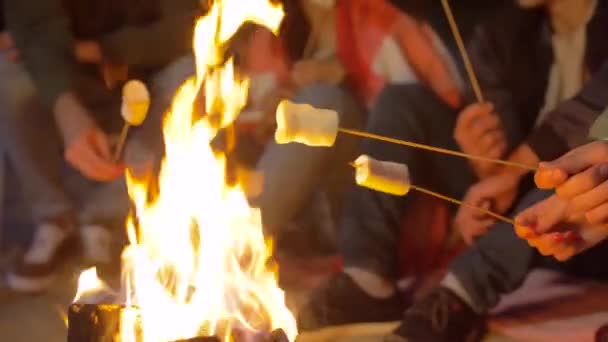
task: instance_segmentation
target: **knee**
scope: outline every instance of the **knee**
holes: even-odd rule
[[[422,106],[428,106],[429,104],[440,103],[441,100],[430,90],[426,87],[418,84],[409,84],[407,85],[387,85],[380,93],[373,106],[373,111],[380,111],[382,112],[400,110],[398,111],[409,110],[414,110]]]
[[[353,96],[343,89],[341,87],[327,84],[316,84],[300,90],[294,99],[294,102],[299,103],[305,103],[317,108],[329,109],[337,111],[342,116],[347,113],[351,114],[360,112],[360,108],[357,104]]]

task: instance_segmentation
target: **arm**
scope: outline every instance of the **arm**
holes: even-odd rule
[[[547,116],[543,124],[536,128],[528,138],[526,142],[540,160],[552,160],[568,151],[585,143],[589,140],[589,131],[593,123],[608,104],[608,62],[605,62],[602,68],[583,87],[576,97],[561,104]]]
[[[507,81],[509,77],[505,59],[507,55],[507,47],[503,46],[493,29],[492,24],[488,24],[477,27],[470,42],[468,49],[471,61],[479,81],[481,89],[486,101],[493,103],[495,113],[500,117],[507,140],[507,151],[513,150],[524,138],[524,134],[522,130],[522,123],[520,114],[515,107],[515,103],[512,89],[508,88]]]
[[[115,64],[126,64],[130,66],[147,67],[155,67],[164,65],[175,59],[191,51],[196,18],[201,12],[201,5],[199,0],[161,0],[161,15],[160,19],[150,24],[142,26],[133,26],[125,27],[101,38],[100,43],[104,58]]]
[[[608,61],[602,68],[583,88],[576,97],[561,104],[547,116],[543,124],[534,129],[525,142],[518,146],[509,158],[509,160],[530,165],[537,165],[540,161],[552,160],[571,149],[580,146],[589,140],[588,135],[590,128],[603,109],[608,106],[608,97],[604,95],[608,92]]]
[[[69,20],[61,5],[61,0],[21,0],[19,1],[3,1],[6,16],[7,26],[13,37],[15,43],[20,52],[23,63],[40,92],[41,98],[49,108],[54,108],[57,100],[61,95],[71,91],[73,78],[77,64],[72,56],[72,49],[74,40],[69,28]]]

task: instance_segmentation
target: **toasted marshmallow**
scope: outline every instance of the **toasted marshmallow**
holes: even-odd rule
[[[318,146],[329,147],[334,145],[338,132],[338,127],[339,121],[337,112],[332,110],[315,108],[307,104],[297,104],[287,100],[283,100],[279,105],[277,109],[277,129],[275,133],[275,141],[279,144],[285,144],[295,142],[305,144],[309,146]]]
[[[129,125],[136,126],[141,125],[146,118],[150,104],[150,96],[147,87],[143,82],[136,80],[131,80],[124,85],[122,94],[123,98],[121,113],[124,119]]]
[[[376,160],[366,155],[361,155],[354,163],[356,170],[356,174],[355,178],[358,185],[364,187],[381,192],[399,196],[406,195],[410,190],[410,179],[408,167],[403,164],[392,162]]]

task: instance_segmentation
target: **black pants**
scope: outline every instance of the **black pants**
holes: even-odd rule
[[[397,278],[401,220],[409,202],[407,196],[398,197],[354,186],[347,197],[339,232],[339,249],[345,260],[345,266],[362,268],[390,279]],[[369,132],[455,150],[460,149],[453,138],[453,131],[458,112],[446,105],[430,91],[418,85],[405,85],[401,86],[389,86],[382,92],[370,114],[367,128]],[[409,167],[413,184],[423,185],[431,189],[460,199],[476,179],[467,160],[458,157],[448,156],[387,143],[375,140],[365,139],[362,145],[362,152],[376,159],[404,163]],[[405,229],[424,229],[427,227],[405,227]]]
[[[490,229],[488,233],[478,240],[475,246],[456,259],[452,265],[450,271],[460,282],[472,300],[476,309],[480,312],[488,311],[498,304],[500,296],[514,291],[521,285],[532,268],[542,267],[561,270],[579,277],[588,277],[600,280],[608,280],[608,267],[604,264],[608,257],[608,242],[603,243],[563,263],[558,262],[554,258],[542,256],[524,240],[517,237],[512,226],[508,224],[500,222]],[[519,202],[516,212],[523,210],[551,195],[549,191],[533,190]]]

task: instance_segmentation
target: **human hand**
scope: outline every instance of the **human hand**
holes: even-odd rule
[[[608,237],[608,143],[601,141],[597,141],[573,150],[562,157],[550,163],[542,163],[535,175],[535,181],[540,188],[557,190],[555,195],[527,209],[516,218],[518,234],[545,255],[552,255],[561,260],[565,260],[593,246]]]
[[[96,181],[112,181],[122,176],[124,171],[122,166],[112,161],[111,150],[109,140],[107,136],[102,130],[95,126],[91,126],[82,130],[66,143],[65,156],[67,161],[84,175],[89,178]]]
[[[500,118],[494,112],[494,106],[490,103],[474,103],[467,107],[459,114],[454,131],[454,138],[463,152],[492,159],[499,159],[503,157],[506,151],[507,145],[506,136]],[[495,164],[476,160],[471,160],[471,165],[478,177],[483,178],[488,176],[497,171],[499,167]]]
[[[548,163],[542,163],[535,175],[535,181],[540,189],[555,189],[557,196],[569,202],[570,210],[574,213],[584,215],[590,224],[608,224],[608,143],[601,141],[596,141],[573,150],[555,161]]]
[[[18,51],[15,46],[11,34],[6,31],[2,31],[4,32],[0,32],[0,52],[6,52],[9,60],[15,62],[19,59],[19,55]]]
[[[493,211],[499,214],[503,214],[512,206],[517,194],[519,182],[522,176],[518,173],[512,171],[508,169],[503,169],[502,171],[479,182],[471,187],[465,196],[463,200],[467,204]],[[465,242],[469,245],[473,243],[475,238],[485,233],[496,221],[496,219],[466,206],[461,206],[458,211],[454,220],[454,224],[461,233]]]
[[[588,222],[584,215],[571,210],[569,201],[554,195],[525,210],[516,217],[515,233],[521,238],[527,241],[529,245],[537,249],[542,255],[555,257],[558,261],[565,261],[573,256],[594,246],[608,237],[608,226],[601,224],[592,224]]]
[[[74,48],[74,54],[77,61],[82,63],[99,64],[103,61],[103,56],[100,45],[94,41],[77,41]]]

